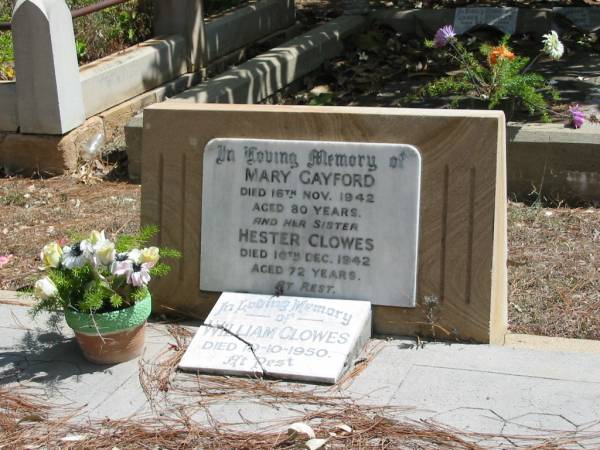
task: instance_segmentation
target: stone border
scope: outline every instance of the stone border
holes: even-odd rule
[[[433,35],[439,27],[454,23],[456,8],[438,9],[424,9],[404,10],[396,8],[377,9],[370,13],[369,18],[385,24],[402,33]],[[564,27],[568,21],[563,14],[550,8],[531,9],[525,8],[516,8],[518,12],[515,33],[533,33],[542,34],[551,30],[553,25],[559,28]],[[482,6],[483,8],[500,10],[503,8]],[[593,6],[579,8],[594,8]],[[556,20],[558,15],[561,19]]]
[[[343,49],[342,40],[366,26],[366,20],[359,16],[342,16],[266,52],[206,82],[192,88],[172,98],[170,101],[202,103],[257,103],[275,93],[306,74],[316,69],[325,61],[339,54]],[[140,113],[126,125],[125,130],[131,180],[140,180],[140,167],[142,144],[143,117]]]
[[[124,101],[176,78],[187,71],[186,52],[186,45],[184,37],[174,35],[149,40],[116,54],[95,61],[80,68],[80,79],[83,93],[85,113],[88,118],[108,109]]]
[[[246,47],[257,40],[294,24],[295,20],[295,9],[293,0],[266,0],[237,9],[205,23],[205,62],[209,63],[240,48]]]
[[[57,175],[76,168],[81,146],[98,133],[104,133],[109,140],[125,140],[121,136],[122,125],[141,109],[145,106],[161,101],[198,83],[202,77],[197,73],[188,73],[132,99],[117,105],[89,119],[82,125],[64,135],[41,135],[14,133],[0,133],[0,168],[9,173],[21,173],[28,175],[35,173],[43,175]]]
[[[521,334],[511,333],[507,333],[504,342],[503,346],[514,348],[522,348],[534,350],[547,351],[577,352],[592,353],[600,353],[600,341],[595,340],[542,336]]]
[[[586,124],[583,128],[576,130],[559,123],[545,124],[529,124],[509,123],[507,129],[508,152],[507,157],[508,193],[518,199],[533,200],[540,198],[556,202],[564,201],[571,205],[586,204],[600,205],[600,126]]]

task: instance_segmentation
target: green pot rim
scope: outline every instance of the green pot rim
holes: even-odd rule
[[[127,308],[115,311],[95,314],[91,313],[83,313],[72,310],[65,310],[65,318],[68,325],[75,331],[88,334],[104,334],[118,332],[138,326],[144,323],[150,315],[152,307],[151,296],[149,293],[145,298],[137,302],[133,305]]]

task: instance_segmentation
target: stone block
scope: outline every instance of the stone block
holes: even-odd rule
[[[182,101],[200,103],[257,103],[280,90],[295,80],[315,70],[325,61],[340,53],[343,48],[343,39],[360,30],[366,23],[365,19],[359,16],[345,16],[333,20],[262,54],[210,80],[173,97],[172,101]]]
[[[143,135],[142,131],[143,123],[143,117],[141,113],[132,118],[124,129],[126,143],[127,147],[128,169],[128,175],[130,180],[137,182],[141,182],[141,162]]]
[[[84,123],[85,115],[71,14],[64,0],[17,0],[14,7],[12,19],[12,32],[15,55],[15,70],[18,75],[17,90],[17,105],[20,129],[21,133],[52,134],[63,134]]]
[[[339,18],[285,43],[223,74],[172,97],[172,101],[186,101],[200,103],[256,103],[320,66],[323,62],[339,53],[343,47],[342,40],[361,29],[366,23],[364,18],[356,16]],[[134,180],[139,180],[141,169],[139,163],[142,152],[141,148],[143,117],[139,117],[127,124],[125,131],[129,164],[129,176]],[[188,87],[198,79],[186,81]],[[171,92],[170,87],[164,92]]]
[[[16,86],[16,82],[10,82],[0,81],[0,132],[2,131],[15,132],[18,128],[17,105]]]
[[[81,80],[86,116],[90,117],[175,78],[187,71],[186,60],[186,42],[181,36],[169,36],[162,38],[156,38],[137,45],[122,52],[105,57],[81,68]]]
[[[293,25],[295,18],[294,2],[290,0],[266,0],[238,9],[209,21],[205,25],[205,34],[206,38],[205,47],[205,59],[207,63],[252,43],[279,30]]]
[[[38,174],[45,176],[56,175],[76,169],[81,148],[98,133],[104,133],[103,121],[98,117],[94,117],[85,122],[82,126],[63,136],[8,133],[0,143],[0,162],[5,173],[18,173],[27,175]]]
[[[507,322],[505,123],[503,113],[496,111],[472,111],[382,108],[322,107],[205,104],[201,105],[171,101],[146,108],[144,112],[144,151],[142,157],[142,223],[158,225],[161,231],[157,239],[159,244],[182,249],[184,257],[174,263],[172,273],[154,283],[153,298],[157,311],[172,311],[200,318],[206,317],[219,294],[201,290],[201,239],[204,159],[203,153],[208,142],[216,138],[257,139],[407,144],[418,149],[422,158],[417,289],[417,304],[415,308],[373,305],[373,320],[376,333],[399,335],[426,335],[435,333],[437,337],[471,339],[478,342],[503,343]],[[402,206],[392,203],[379,206],[395,210]]]

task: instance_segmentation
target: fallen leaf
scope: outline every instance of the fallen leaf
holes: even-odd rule
[[[311,439],[304,444],[306,449],[309,450],[316,450],[322,447],[326,444],[328,440],[326,439],[320,439],[314,438],[316,439]]]
[[[288,427],[288,436],[293,439],[297,437],[300,434],[304,435],[310,439],[314,439],[316,435],[313,429],[307,424],[298,422],[293,424]]]

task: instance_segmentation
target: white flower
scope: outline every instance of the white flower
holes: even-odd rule
[[[139,249],[133,249],[128,252],[128,259],[134,262],[135,263],[140,263],[141,253]]]
[[[159,249],[156,247],[148,247],[150,248],[145,248],[140,251],[139,258],[138,262],[143,263],[148,263],[149,267],[153,267],[157,263],[159,259]]]
[[[59,293],[55,285],[50,278],[44,277],[36,282],[34,286],[34,293],[35,297],[43,300],[54,297]]]
[[[554,60],[559,60],[563,55],[564,51],[564,47],[555,31],[551,31],[550,33],[543,35],[543,39],[544,45],[543,51]]]
[[[90,234],[90,235],[87,241],[93,245],[94,246],[99,243],[105,241],[106,241],[104,230],[100,232],[93,230]]]
[[[115,247],[114,243],[108,240],[105,240],[100,242],[94,246],[94,261],[96,265],[102,264],[106,266],[112,264],[115,257]]]
[[[150,267],[148,263],[136,263],[129,259],[117,262],[114,266],[113,274],[126,276],[126,282],[136,287],[145,286],[150,280],[150,272],[149,274]]]
[[[60,265],[61,257],[63,252],[60,246],[57,242],[53,242],[44,246],[40,255],[40,257],[45,267],[50,267],[55,268]]]
[[[62,264],[68,269],[80,268],[87,262],[91,259],[93,248],[91,244],[87,241],[82,241],[71,246],[67,246],[63,247]]]

